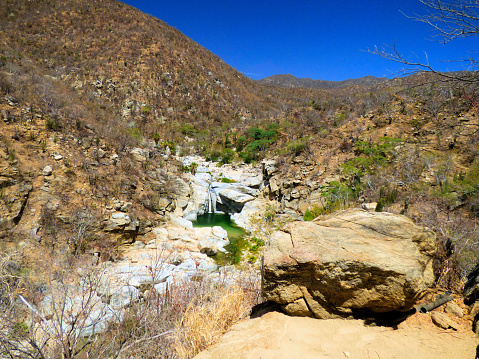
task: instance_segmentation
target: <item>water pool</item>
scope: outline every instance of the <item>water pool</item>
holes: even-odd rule
[[[197,221],[193,221],[193,227],[209,227],[220,226],[227,231],[228,237],[230,244],[225,247],[227,253],[218,252],[218,254],[213,257],[220,265],[236,264],[240,262],[243,250],[246,249],[249,243],[245,238],[246,232],[242,229],[235,226],[234,222],[230,219],[230,215],[226,214],[217,214],[209,213],[197,217]]]

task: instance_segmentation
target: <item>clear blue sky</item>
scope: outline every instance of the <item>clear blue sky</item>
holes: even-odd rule
[[[479,37],[457,40],[445,45],[432,40],[433,31],[428,25],[406,18],[401,11],[409,15],[424,14],[426,8],[417,0],[388,1],[384,0],[363,1],[355,0],[332,1],[240,0],[124,0],[124,2],[164,21],[217,55],[224,61],[244,74],[254,79],[259,79],[277,74],[292,74],[297,77],[337,81],[370,75],[392,77],[402,66],[365,52],[369,47],[395,44],[403,54],[413,58],[415,53],[423,60],[426,51],[430,62],[441,71],[452,71],[460,69],[458,64],[443,61],[469,57],[479,46]]]

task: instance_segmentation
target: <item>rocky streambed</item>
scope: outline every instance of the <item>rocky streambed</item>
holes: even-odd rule
[[[89,283],[90,291],[86,294],[82,289],[82,285],[51,285],[54,294],[47,294],[39,306],[39,312],[47,326],[54,330],[58,316],[58,299],[60,286],[63,291],[62,297],[68,299],[63,301],[62,310],[74,316],[88,308],[88,317],[80,329],[83,335],[88,335],[105,330],[108,321],[121,319],[125,308],[135,301],[151,296],[166,298],[172,287],[180,283],[184,285],[193,280],[201,280],[224,281],[226,272],[229,278],[234,278],[238,271],[234,266],[219,266],[214,257],[219,253],[226,252],[225,247],[230,243],[227,231],[220,226],[204,227],[194,227],[192,223],[205,214],[223,214],[230,217],[238,226],[248,229],[250,216],[264,207],[264,200],[258,198],[263,186],[263,180],[261,168],[245,165],[236,166],[230,165],[219,166],[216,162],[208,162],[200,157],[179,158],[187,168],[195,163],[196,171],[186,173],[183,179],[176,181],[177,195],[174,212],[170,213],[169,219],[165,225],[153,228],[134,242],[123,246],[121,259],[92,266],[93,272],[89,270],[78,271],[81,283]],[[115,230],[121,226],[122,231],[133,223],[125,212],[112,213],[108,229]],[[63,330],[71,330],[71,325],[65,320]]]

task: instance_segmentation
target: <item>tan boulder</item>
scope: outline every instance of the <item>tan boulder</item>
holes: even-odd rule
[[[282,304],[287,313],[294,315],[299,303],[299,298],[304,298],[311,315],[324,319],[341,316],[345,317],[352,316],[356,310],[366,309],[376,312],[385,312],[395,310],[405,311],[411,309],[422,292],[433,285],[432,256],[435,249],[435,234],[429,229],[417,226],[408,218],[387,213],[370,212],[358,209],[351,209],[320,218],[312,222],[293,222],[286,225],[283,230],[274,233],[264,254],[263,281],[263,294],[266,299]]]

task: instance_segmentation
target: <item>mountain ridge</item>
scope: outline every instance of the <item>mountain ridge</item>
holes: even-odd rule
[[[342,81],[316,80],[309,78],[299,78],[291,74],[278,74],[257,80],[257,82],[264,85],[277,86],[289,88],[300,88],[323,89],[331,89],[344,88],[355,85],[364,86],[373,86],[388,80],[387,78],[379,78],[370,75],[354,79],[347,79]]]

